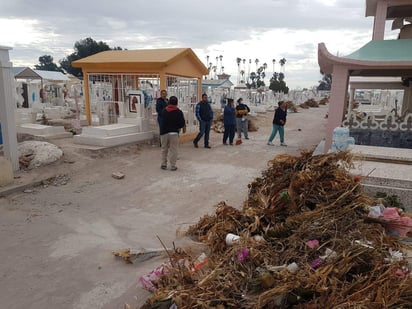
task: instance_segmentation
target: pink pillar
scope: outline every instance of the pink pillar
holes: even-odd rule
[[[348,82],[349,78],[348,71],[347,67],[339,65],[334,65],[332,75],[333,79],[332,83],[330,101],[329,103],[328,120],[326,131],[325,149],[325,153],[328,152],[331,147],[332,143],[332,137],[334,128],[341,126],[344,114],[344,111],[346,103],[346,98],[348,87]]]
[[[374,21],[373,33],[372,40],[383,40],[384,38],[385,26],[387,11],[387,7],[388,5],[386,1],[381,0],[377,2],[376,11]]]

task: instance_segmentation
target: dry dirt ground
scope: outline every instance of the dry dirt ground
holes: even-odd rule
[[[123,308],[125,302],[137,307],[143,304],[150,294],[141,288],[137,279],[162,263],[164,257],[155,257],[137,264],[127,264],[111,255],[113,250],[125,248],[161,248],[159,237],[166,246],[171,247],[176,238],[176,231],[196,223],[202,215],[214,213],[215,205],[221,201],[240,208],[248,193],[247,185],[260,175],[267,165],[268,160],[281,153],[298,154],[300,149],[313,148],[324,137],[325,117],[328,107],[323,105],[319,108],[299,109],[299,113],[289,113],[285,131],[287,147],[267,146],[266,142],[271,130],[272,113],[260,114],[256,119],[260,130],[250,133],[250,139],[239,146],[224,146],[221,141],[222,134],[211,132],[212,149],[194,148],[190,141],[180,145],[177,171],[160,170],[160,148],[156,145],[146,144],[125,146],[102,150],[89,150],[72,143],[70,138],[50,141],[63,149],[65,157],[59,162],[27,172],[18,173],[17,183],[22,184],[57,175],[54,181],[45,182],[41,185],[13,191],[0,198],[0,231],[1,235],[0,266],[0,307],[11,309],[40,309],[51,308],[68,309]],[[126,175],[124,179],[113,179],[112,172],[121,172]],[[279,146],[279,136],[274,140]]]

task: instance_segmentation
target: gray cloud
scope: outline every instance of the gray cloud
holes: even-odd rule
[[[189,47],[207,53],[211,46],[218,46],[223,42],[237,41],[245,42],[244,49],[254,49],[246,41],[254,39],[258,34],[277,29],[283,29],[273,41],[267,41],[267,48],[279,49],[279,44],[289,39],[290,32],[305,31],[316,32],[320,30],[342,30],[354,34],[350,39],[342,35],[342,46],[358,46],[369,39],[366,34],[371,33],[373,20],[364,16],[365,2],[357,0],[254,0],[211,0],[207,1],[191,0],[153,0],[149,1],[137,0],[125,0],[116,2],[112,0],[73,0],[63,5],[59,2],[48,0],[33,2],[26,0],[15,0],[0,2],[0,19],[38,20],[36,32],[41,33],[41,39],[29,44],[22,42],[16,38],[11,55],[22,62],[32,58],[35,65],[39,56],[46,54],[51,54],[56,62],[71,53],[75,42],[90,36],[97,41],[105,41],[110,47],[118,46],[129,49],[150,48]],[[324,37],[315,37],[313,43],[296,42],[294,50],[282,51],[282,57],[288,58],[288,64],[309,59],[316,62],[317,44],[324,41]],[[220,50],[223,54],[228,51]]]

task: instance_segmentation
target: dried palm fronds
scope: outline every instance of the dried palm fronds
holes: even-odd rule
[[[298,112],[296,105],[291,101],[286,101],[287,107],[287,109],[292,111],[296,113],[297,112]]]
[[[202,217],[198,223],[189,228],[188,233],[206,243],[210,249],[207,267],[194,271],[182,266],[182,261],[192,261],[196,258],[179,251],[173,254],[173,265],[157,284],[158,289],[148,300],[144,308],[154,308],[166,300],[180,308],[369,308],[406,308],[412,306],[412,281],[409,271],[409,265],[406,260],[390,261],[388,249],[401,250],[406,246],[393,237],[386,235],[381,224],[364,220],[368,207],[374,205],[375,199],[363,193],[359,183],[349,172],[352,162],[352,155],[348,152],[343,152],[312,156],[312,150],[302,151],[301,156],[280,155],[271,160],[267,169],[249,185],[249,193],[241,211],[222,202],[217,206],[215,214]],[[229,246],[225,242],[225,236],[229,233],[236,233],[241,238]]]
[[[329,99],[327,98],[323,98],[319,101],[319,105],[327,105],[325,104],[329,103]]]

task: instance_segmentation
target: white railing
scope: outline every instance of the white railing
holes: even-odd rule
[[[374,113],[356,112],[351,112],[349,116],[348,114],[343,122],[342,121],[343,126],[356,129],[384,130],[395,131],[412,131],[412,113],[407,114],[405,117],[400,117],[396,115],[392,112],[388,112],[387,114],[382,117],[378,117]]]

